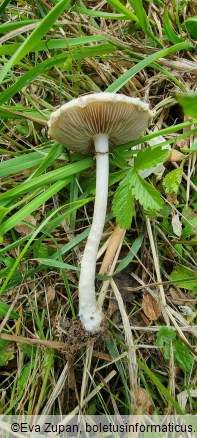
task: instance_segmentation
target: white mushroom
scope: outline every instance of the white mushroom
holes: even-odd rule
[[[147,127],[148,123],[152,116],[148,104],[141,101],[137,98],[132,98],[122,95],[107,93],[98,93],[84,96],[83,96],[65,104],[52,114],[49,123],[49,132],[50,136],[72,151],[76,151],[82,153],[90,153],[96,155],[96,191],[93,220],[91,228],[82,259],[79,283],[79,316],[86,330],[90,332],[94,332],[99,331],[103,316],[102,309],[98,308],[96,301],[95,284],[96,257],[104,225],[106,213],[108,192],[109,156],[109,147],[113,147],[135,139],[139,137]]]

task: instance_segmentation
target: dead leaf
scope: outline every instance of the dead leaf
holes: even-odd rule
[[[174,287],[170,287],[169,291],[172,299],[172,302],[176,305],[184,305],[185,303],[185,296],[183,292],[175,289]]]
[[[138,387],[137,395],[138,393],[137,400],[137,414],[140,415],[152,415],[154,412],[154,406],[148,393],[144,388],[140,387]]]
[[[189,138],[178,140],[176,142],[176,146],[179,148],[184,149],[188,149],[189,147],[190,137],[187,137]]]
[[[181,237],[182,231],[182,224],[180,220],[179,214],[177,213],[172,216],[171,225],[172,223],[173,232],[174,232],[176,236]]]
[[[161,314],[161,310],[159,305],[155,299],[150,294],[146,293],[147,294],[144,294],[142,302],[142,308],[146,316],[151,320],[157,320]]]
[[[98,351],[94,350],[93,351],[93,356],[99,359],[110,362],[113,360],[113,356],[110,355],[103,352]]]
[[[115,256],[117,250],[125,234],[125,229],[121,229],[119,225],[116,225],[111,235],[108,247],[106,252],[101,266],[99,272],[99,274],[104,275],[108,272],[108,269],[111,263]]]
[[[168,202],[176,205],[179,204],[179,200],[178,202],[177,197],[175,194],[171,193],[169,193],[167,197]]]
[[[46,298],[48,304],[49,304],[54,301],[55,295],[55,288],[53,286],[49,286],[47,291]]]
[[[72,272],[72,271],[66,269],[65,272],[66,272],[66,276],[70,283],[71,282],[74,284],[78,283],[77,282],[75,277]]]
[[[24,223],[23,221],[19,223],[14,227],[15,229],[20,235],[25,236],[32,232],[34,230],[34,226],[36,226],[37,222],[37,221],[31,214],[24,219],[25,223],[26,222],[33,225],[33,227],[32,227],[29,225]]]
[[[172,150],[166,159],[166,161],[171,162],[179,162],[185,159],[186,158],[185,154],[184,154],[177,150]]]

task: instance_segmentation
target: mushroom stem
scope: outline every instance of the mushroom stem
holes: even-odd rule
[[[85,248],[81,264],[81,269],[79,283],[79,316],[83,324],[87,331],[94,332],[99,331],[103,315],[101,308],[98,307],[96,302],[95,283],[96,260],[98,249],[104,226],[106,213],[108,193],[109,160],[108,154],[109,152],[109,147],[108,136],[105,134],[98,134],[94,136],[94,141],[96,156],[96,192],[93,219],[92,224],[87,242]]]

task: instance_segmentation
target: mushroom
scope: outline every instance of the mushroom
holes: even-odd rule
[[[96,300],[95,285],[96,258],[99,245],[104,226],[106,213],[108,193],[109,155],[109,147],[113,147],[117,145],[123,144],[139,137],[147,127],[148,123],[152,116],[152,114],[147,103],[142,102],[139,98],[131,98],[124,95],[104,92],[95,94],[85,95],[75,99],[65,104],[52,114],[49,121],[49,135],[70,150],[86,154],[90,153],[96,156],[96,190],[93,219],[89,235],[82,258],[79,283],[79,316],[83,325],[88,332],[95,332],[99,331],[103,317],[102,309],[98,307]]]

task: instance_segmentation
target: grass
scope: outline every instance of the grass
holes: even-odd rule
[[[175,94],[193,92],[196,75],[194,28],[191,35],[185,23],[193,14],[190,1],[171,2],[170,10],[166,1],[128,1],[110,0],[102,2],[84,1],[42,1],[12,2],[5,0],[0,4],[0,71],[1,184],[0,207],[0,296],[0,343],[1,389],[0,414],[68,414],[80,412],[90,414],[118,414],[141,413],[170,414],[177,413],[196,414],[196,299],[197,191],[195,135],[197,130],[195,120],[187,117]],[[95,182],[95,162],[93,158],[70,153],[60,145],[48,138],[47,122],[52,111],[63,103],[83,94],[102,91],[119,92],[148,101],[154,112],[152,124],[142,138],[116,148],[110,160],[110,183],[108,209],[98,260],[97,287],[100,303],[103,303],[108,323],[100,337],[92,337],[80,330],[77,317],[78,307],[77,289],[81,258],[92,217]],[[113,206],[118,196],[122,179],[127,177],[133,156],[146,147],[152,155],[163,154],[161,146],[171,145],[172,149],[184,153],[180,161],[176,161],[166,152],[167,159],[160,173],[137,178],[142,195],[136,194],[135,215],[130,226],[124,230],[117,225]],[[161,199],[157,213],[143,207],[143,196],[151,193]],[[135,161],[138,171],[142,172],[143,153]]]

